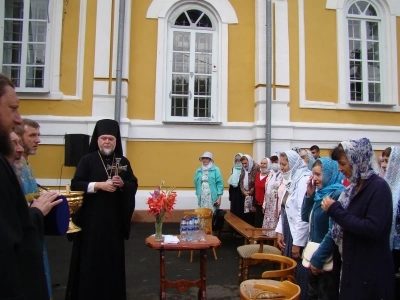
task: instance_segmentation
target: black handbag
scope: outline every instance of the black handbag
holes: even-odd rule
[[[212,218],[212,229],[213,231],[217,231],[222,230],[223,226],[224,226],[224,217],[226,213],[227,212],[222,209],[217,208],[214,212]]]

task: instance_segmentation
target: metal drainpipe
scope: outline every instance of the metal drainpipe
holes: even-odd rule
[[[271,123],[272,93],[272,87],[271,89],[272,81],[272,0],[266,0],[266,114],[265,137],[265,156],[268,157],[271,155],[271,131],[272,127]]]
[[[117,50],[117,55],[116,76],[116,80],[115,103],[115,109],[114,118],[119,124],[121,116],[121,105],[122,83],[122,70],[123,56],[124,36],[124,32],[125,10],[125,0],[120,0],[119,13],[118,35]]]

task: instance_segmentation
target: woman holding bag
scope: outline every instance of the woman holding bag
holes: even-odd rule
[[[310,223],[310,229],[309,242],[320,243],[320,245],[311,257],[309,269],[310,267],[308,286],[308,299],[325,300],[336,299],[332,281],[332,272],[322,270],[326,260],[332,253],[334,242],[328,233],[329,227],[329,216],[322,210],[321,205],[322,201],[327,195],[336,201],[345,188],[341,182],[345,178],[338,170],[338,163],[330,158],[318,158],[312,166],[312,170],[313,174],[307,182],[307,191],[303,202],[301,214],[302,221]]]

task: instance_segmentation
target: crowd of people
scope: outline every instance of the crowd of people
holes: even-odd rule
[[[278,245],[284,255],[297,260],[296,279],[301,288],[301,299],[394,299],[394,274],[400,268],[400,147],[388,147],[376,161],[370,140],[363,139],[342,141],[331,152],[330,157],[320,157],[319,147],[315,145],[308,149],[295,148],[263,157],[258,165],[249,154],[235,153],[231,174],[228,180],[230,208],[231,212],[257,228],[275,229],[264,233],[270,236],[276,236]],[[73,245],[66,299],[126,299],[124,239],[129,239],[131,215],[134,209],[138,182],[123,152],[118,122],[106,119],[97,122],[92,136],[89,152],[78,164],[71,186],[72,190],[84,192],[83,206],[72,216],[73,222],[84,230],[68,235]],[[40,125],[32,119],[22,119],[18,111],[19,101],[12,82],[0,73],[0,228],[0,299],[51,299],[51,280],[44,235],[44,224],[49,213],[65,200],[56,191],[40,194],[28,156],[36,154],[40,141]],[[224,189],[224,182],[220,170],[214,163],[212,152],[205,152],[199,159],[201,163],[193,178],[199,207],[207,207],[214,210],[220,205]],[[303,251],[309,242],[319,243],[306,268],[301,262]],[[329,257],[333,257],[333,267],[327,271],[324,266]],[[69,210],[65,216],[69,219]]]
[[[400,269],[400,147],[391,147],[384,150],[377,162],[370,142],[366,137],[356,140],[348,140],[340,142],[331,152],[330,157],[321,157],[319,147],[315,144],[309,149],[294,148],[286,151],[273,153],[271,157],[263,157],[258,165],[249,154],[235,153],[230,176],[228,180],[229,190],[230,211],[251,225],[260,228],[274,229],[274,231],[265,231],[265,235],[276,236],[278,245],[284,255],[294,259],[298,262],[295,276],[297,283],[301,288],[301,299],[395,299],[395,274]],[[199,206],[215,209],[220,203],[223,192],[223,180],[220,170],[213,163],[213,155],[206,151],[200,158],[202,164],[195,174],[195,183]],[[318,243],[317,249],[313,252],[307,266],[302,263],[303,251],[309,243]],[[325,263],[332,260],[331,268],[325,268]]]

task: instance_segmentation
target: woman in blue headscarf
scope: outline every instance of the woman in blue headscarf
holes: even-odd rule
[[[393,208],[390,188],[385,180],[377,175],[378,169],[371,143],[366,137],[359,140],[350,140],[342,142],[333,150],[332,157],[336,156],[340,170],[351,183],[340,196],[337,202],[328,196],[324,198],[321,206],[333,220],[331,235],[335,243],[333,254],[333,268],[334,283],[338,291],[340,285],[339,299],[394,299],[394,289],[393,262],[391,254],[389,239],[392,225],[392,212]]]
[[[311,262],[308,287],[308,299],[335,299],[335,293],[332,282],[332,272],[326,272],[322,270],[325,261],[332,253],[334,242],[328,233],[329,227],[329,216],[322,210],[321,205],[323,198],[329,196],[336,201],[345,188],[341,183],[344,177],[338,170],[338,163],[330,158],[318,158],[312,166],[313,175],[309,179],[307,183],[307,190],[302,207],[302,221],[309,222],[310,226],[309,241],[319,243],[320,245],[313,255],[310,261]]]

